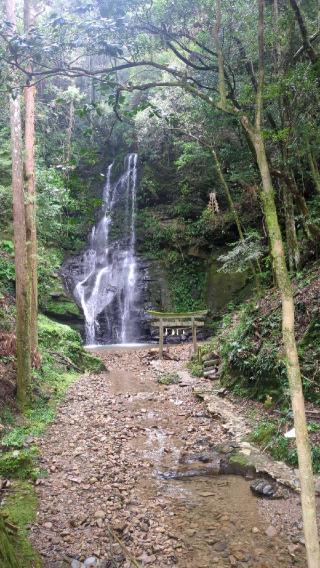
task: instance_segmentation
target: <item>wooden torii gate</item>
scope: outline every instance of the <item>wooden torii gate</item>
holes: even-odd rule
[[[191,312],[176,313],[172,312],[159,312],[150,310],[146,312],[152,318],[151,327],[159,327],[159,358],[163,359],[164,329],[167,328],[191,328],[192,330],[193,347],[195,354],[197,351],[197,337],[196,332],[198,327],[204,326],[204,319],[207,314],[207,310]]]

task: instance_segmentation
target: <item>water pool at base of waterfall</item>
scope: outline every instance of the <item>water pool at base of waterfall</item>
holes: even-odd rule
[[[157,346],[157,344],[155,343],[117,343],[113,344],[107,344],[103,345],[98,344],[92,345],[85,345],[85,349],[91,351],[89,350],[98,351],[106,351],[110,350],[114,351],[117,350],[134,349],[138,349],[149,348]]]

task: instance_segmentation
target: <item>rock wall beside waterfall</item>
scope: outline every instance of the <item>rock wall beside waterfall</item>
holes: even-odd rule
[[[161,216],[161,209],[145,209],[138,191],[138,158],[136,154],[128,154],[125,158],[122,174],[115,176],[112,162],[107,168],[105,185],[102,190],[102,205],[88,240],[88,244],[83,251],[68,258],[61,267],[61,274],[67,294],[74,300],[84,317],[84,339],[87,344],[124,343],[150,340],[151,334],[150,322],[145,312],[149,309],[180,311],[209,308],[213,317],[220,316],[228,303],[245,298],[250,291],[246,274],[223,274],[218,271],[218,256],[225,251],[225,245],[211,247],[211,251],[195,246],[185,246],[185,225],[174,218]],[[141,213],[144,220],[141,224]]]

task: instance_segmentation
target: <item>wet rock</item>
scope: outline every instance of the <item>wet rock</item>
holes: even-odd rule
[[[267,481],[266,479],[255,479],[250,483],[250,488],[253,493],[260,496],[268,498],[277,498],[281,497],[280,490],[279,492],[279,487],[276,483]]]

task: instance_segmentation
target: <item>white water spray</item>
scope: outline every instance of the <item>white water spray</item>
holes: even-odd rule
[[[96,333],[99,326],[97,317],[103,312],[106,324],[110,326],[114,325],[115,299],[118,311],[117,324],[118,330],[109,329],[110,337],[115,335],[124,343],[132,339],[132,312],[134,308],[136,297],[136,264],[135,253],[136,233],[135,228],[136,212],[137,166],[138,158],[136,154],[129,154],[125,160],[125,170],[121,178],[112,184],[113,163],[108,168],[106,182],[103,192],[103,204],[101,210],[102,214],[97,224],[93,227],[90,238],[90,247],[78,259],[77,272],[72,271],[72,292],[77,302],[82,308],[85,318],[86,344],[91,345],[96,343]],[[117,206],[124,198],[125,204],[125,217],[122,234],[118,241],[110,239],[110,230],[112,229]]]

